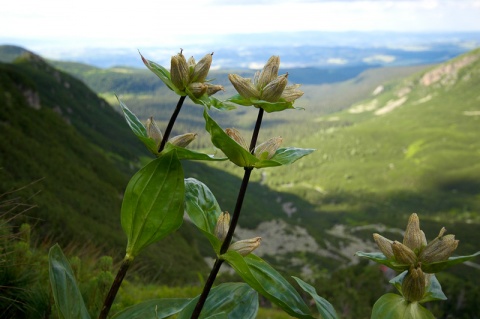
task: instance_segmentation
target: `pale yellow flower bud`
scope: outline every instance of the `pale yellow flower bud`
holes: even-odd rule
[[[392,244],[392,250],[396,261],[402,264],[414,265],[416,263],[417,259],[417,258],[414,252],[408,247],[401,243],[395,240]]]
[[[261,237],[250,238],[252,239],[241,240],[236,242],[230,245],[229,250],[235,251],[239,253],[240,255],[245,256],[246,256],[254,250],[259,247],[261,241]]]
[[[172,82],[179,90],[183,91],[188,83],[190,82],[190,76],[189,67],[185,58],[181,52],[171,58],[171,68],[170,73]]]
[[[259,98],[260,94],[260,92],[255,87],[252,83],[250,79],[246,79],[236,74],[229,74],[228,76],[230,81],[237,91],[241,96],[247,99],[252,98]]]
[[[155,140],[155,141],[158,147],[160,145],[163,139],[163,136],[161,131],[154,120],[153,117],[149,117],[146,122],[146,126],[147,136]]]
[[[435,262],[444,261],[448,259],[456,249],[458,246],[459,240],[455,240],[455,236],[451,234],[442,236],[436,238],[429,243],[419,255],[419,260],[423,263],[431,263]],[[439,233],[443,235],[443,232]]]
[[[226,130],[225,128],[225,133],[236,142],[245,149],[248,150],[248,146],[244,139],[238,130],[234,128],[227,128]]]
[[[221,85],[214,85],[206,83],[207,87],[207,95],[210,96],[218,92],[219,91],[224,91],[224,87]]]
[[[255,156],[260,159],[269,159],[273,157],[273,156],[280,146],[283,140],[281,137],[274,137],[259,145],[255,148],[254,153]]]
[[[288,82],[288,73],[283,75],[279,76],[274,80],[270,82],[264,87],[262,92],[261,95],[261,99],[270,102],[277,102],[282,95],[283,92]]]
[[[192,73],[193,73],[193,70],[196,64],[195,60],[193,56],[192,56],[188,59],[187,64],[189,68],[190,68]]]
[[[222,241],[224,240],[227,234],[229,228],[230,222],[230,216],[228,212],[222,212],[219,217],[216,224],[215,231],[215,236]]]
[[[390,259],[394,258],[394,254],[392,248],[392,241],[376,233],[372,235],[374,239],[381,252],[385,255],[386,258]]]
[[[294,84],[296,85],[286,86],[281,96],[286,102],[292,102],[301,97],[302,95],[303,97],[304,92],[298,89],[301,86],[298,84]]]
[[[420,229],[419,218],[415,213],[410,216],[404,236],[403,243],[405,245],[414,251],[419,251],[425,244],[424,240],[426,241],[423,233]]]
[[[257,81],[254,81],[255,85],[256,83],[257,88],[261,89],[263,88],[268,84],[273,81],[277,78],[280,62],[280,57],[278,56],[272,56],[267,62],[266,64],[257,78]]]
[[[207,93],[208,88],[207,84],[199,82],[193,82],[188,85],[188,89],[189,91],[194,97],[199,98],[206,93]]]
[[[171,138],[169,141],[172,144],[176,146],[184,148],[187,146],[196,138],[197,134],[195,133],[187,133],[185,134],[179,135]]]
[[[425,293],[426,287],[426,279],[424,274],[420,267],[419,268],[415,268],[412,266],[403,280],[402,285],[402,293],[405,299],[410,302],[415,302],[420,301],[423,297]]]
[[[191,80],[191,81],[198,82],[204,82],[207,76],[211,66],[213,53],[209,54],[207,54],[195,65]]]

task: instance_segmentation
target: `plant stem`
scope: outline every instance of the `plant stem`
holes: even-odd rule
[[[133,259],[125,258],[122,263],[108,294],[105,300],[100,314],[98,318],[101,319],[106,319],[116,296],[123,280],[129,268],[132,263]]]
[[[158,151],[160,153],[164,148],[171,132],[174,124],[178,115],[179,114],[182,107],[183,103],[186,98],[186,96],[181,96],[173,113],[168,124],[164,135]]]
[[[245,167],[244,175],[237,198],[237,201],[231,221],[229,229],[220,249],[220,255],[226,253],[230,245],[238,221],[245,196],[250,177],[253,167]],[[190,319],[196,319],[199,317],[207,298],[222,264],[224,260],[217,258],[212,269]],[[253,153],[258,137],[263,116],[264,110],[260,108],[251,141],[250,148],[251,153]]]

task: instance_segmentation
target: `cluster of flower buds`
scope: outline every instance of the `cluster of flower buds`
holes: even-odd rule
[[[229,250],[238,252],[241,256],[246,256],[254,250],[260,246],[261,237],[254,237],[254,238],[242,240],[233,243],[229,246]],[[228,212],[222,212],[217,220],[215,231],[215,236],[222,241],[225,240],[230,224],[230,216]]]
[[[146,120],[146,125],[147,136],[153,139],[156,143],[157,148],[159,147],[163,139],[163,135],[161,131],[152,117]],[[195,133],[186,133],[171,138],[168,142],[176,146],[185,148],[187,146],[196,138],[197,134]]]
[[[241,96],[246,99],[252,99],[263,100],[269,102],[277,102],[281,99],[287,102],[293,102],[304,94],[302,91],[298,89],[300,85],[295,85],[287,86],[288,80],[288,73],[278,76],[278,72],[280,63],[280,58],[277,56],[272,56],[261,71],[257,71],[254,76],[253,80],[244,78],[236,74],[229,74],[229,80]]]
[[[375,241],[377,245],[386,258],[395,262],[398,269],[409,270],[402,283],[402,291],[406,299],[410,301],[416,301],[421,300],[425,291],[425,287],[428,282],[428,278],[424,273],[426,265],[437,262],[446,261],[458,247],[459,240],[455,240],[455,235],[444,235],[446,229],[442,228],[438,236],[427,244],[426,236],[420,228],[420,223],[417,214],[412,214],[409,219],[402,243],[397,241],[392,241],[378,234],[373,235]]]
[[[212,95],[221,90],[224,90],[223,86],[206,83],[206,78],[211,66],[213,53],[206,54],[197,64],[193,56],[187,60],[181,52],[171,58],[171,65],[170,74],[172,83],[176,86],[179,91],[189,93],[196,98],[199,98],[205,94]]]
[[[257,158],[262,159],[268,159],[272,158],[275,153],[281,145],[284,140],[280,137],[273,137],[255,147],[253,153]],[[248,151],[250,151],[244,139],[241,135],[239,131],[234,128],[228,128],[224,130],[226,134],[241,146]]]

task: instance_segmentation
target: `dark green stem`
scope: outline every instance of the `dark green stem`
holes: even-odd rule
[[[116,276],[108,294],[105,300],[100,314],[98,318],[101,319],[106,319],[116,296],[123,280],[129,268],[132,263],[133,259],[125,258],[122,263],[120,268]]]
[[[160,153],[164,148],[172,130],[177,117],[180,112],[181,109],[186,96],[181,96],[173,113],[168,124],[164,135],[158,151]]]
[[[230,245],[236,226],[238,222],[243,203],[245,196],[251,173],[253,169],[252,167],[245,167],[244,177],[243,178],[238,195],[236,204],[228,232],[225,239],[222,244],[220,251],[220,255],[226,253]],[[217,258],[215,262],[194,310],[190,319],[198,319],[218,273],[223,262],[223,260]],[[253,153],[258,137],[263,116],[264,111],[260,107],[250,146],[251,153]]]

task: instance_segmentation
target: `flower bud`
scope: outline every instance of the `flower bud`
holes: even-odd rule
[[[199,82],[193,82],[188,85],[188,90],[194,97],[199,98],[206,93],[207,93],[208,87],[206,84]]]
[[[146,122],[146,126],[147,136],[150,138],[154,139],[158,147],[160,145],[163,139],[163,136],[161,131],[156,124],[156,123],[153,118],[154,117],[150,117]]]
[[[222,212],[219,217],[216,224],[215,231],[215,236],[222,241],[224,240],[227,234],[229,228],[230,222],[230,216],[228,212]]]
[[[193,69],[194,69],[196,64],[195,60],[193,56],[192,56],[188,59],[187,64],[188,66],[192,73],[193,73]]]
[[[304,92],[298,89],[301,86],[298,84],[294,84],[296,85],[286,86],[281,96],[286,102],[292,102],[301,97],[302,95],[303,97]]]
[[[288,73],[283,75],[279,76],[274,80],[268,83],[264,88],[261,95],[261,99],[270,102],[274,102],[278,101],[287,85],[288,81]]]
[[[229,74],[228,76],[230,81],[237,91],[241,96],[247,99],[252,98],[259,98],[260,94],[259,92],[252,83],[250,79],[246,79],[236,74]]]
[[[418,216],[415,213],[410,216],[404,236],[403,243],[405,245],[414,251],[419,251],[422,247],[426,245],[426,240],[424,234],[420,229],[419,220]]]
[[[272,158],[275,153],[280,146],[283,140],[281,137],[274,137],[259,145],[255,148],[254,153],[255,156],[260,159],[268,159]]]
[[[280,62],[280,57],[278,56],[272,56],[267,62],[261,72],[258,76],[258,80],[254,82],[259,89],[263,88],[268,84],[277,78]]]
[[[176,55],[171,58],[171,68],[170,72],[171,78],[172,83],[182,92],[190,81],[189,77],[189,68],[186,60],[181,51],[180,53]]]
[[[238,252],[241,256],[246,256],[258,247],[259,247],[261,241],[261,237],[256,237],[251,239],[241,240],[236,242],[230,245],[229,250],[232,250]]]
[[[452,234],[447,235],[438,237],[431,241],[419,255],[419,260],[423,263],[430,263],[442,261],[447,260],[452,254],[458,246],[459,241],[455,240],[455,236]],[[440,233],[443,234],[443,232]]]
[[[221,90],[224,91],[224,87],[221,85],[214,85],[206,83],[207,87],[207,95],[210,96],[216,93]]]
[[[425,293],[426,287],[426,281],[425,276],[421,268],[415,268],[412,266],[405,277],[403,278],[402,287],[402,293],[405,299],[410,302],[415,302],[420,301],[423,297]]]
[[[395,240],[392,244],[392,250],[396,261],[402,264],[414,265],[416,262],[417,258],[414,252],[408,247],[401,243]]]
[[[185,148],[187,146],[196,138],[197,134],[195,133],[187,133],[185,134],[179,135],[171,138],[169,141],[172,144],[176,146]]]
[[[245,149],[248,150],[248,148],[247,144],[242,136],[238,130],[234,128],[229,128],[225,129],[226,134],[235,141],[241,146]]]
[[[191,81],[198,82],[204,82],[207,76],[211,66],[213,53],[209,54],[207,54],[195,65],[191,80]]]
[[[392,248],[392,241],[376,233],[372,235],[374,239],[381,252],[385,255],[386,258],[390,259],[394,258],[394,254]]]

